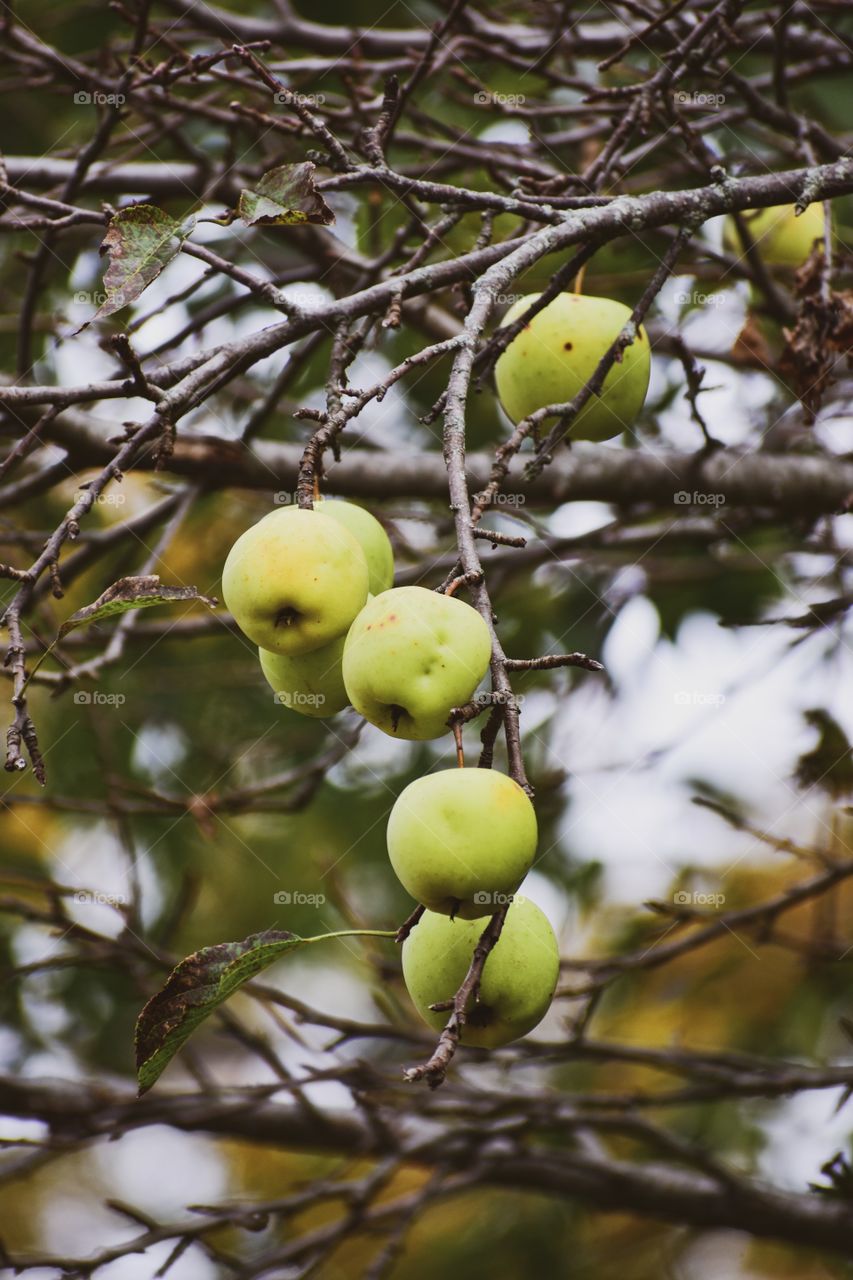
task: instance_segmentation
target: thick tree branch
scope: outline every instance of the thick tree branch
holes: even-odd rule
[[[481,1184],[581,1201],[600,1211],[638,1213],[665,1221],[707,1229],[728,1229],[796,1244],[847,1253],[853,1250],[853,1220],[845,1201],[781,1191],[737,1177],[723,1183],[696,1171],[587,1155],[583,1151],[525,1150],[505,1139],[491,1142],[488,1130],[453,1141],[436,1127],[428,1141],[403,1133],[396,1139],[387,1125],[375,1125],[358,1113],[321,1112],[267,1101],[251,1094],[219,1095],[215,1100],[196,1094],[160,1095],[137,1101],[126,1091],[71,1082],[11,1079],[0,1079],[0,1111],[9,1116],[42,1120],[57,1137],[82,1141],[157,1124],[286,1149],[333,1152],[354,1157],[397,1153],[426,1166],[469,1167],[475,1150]]]

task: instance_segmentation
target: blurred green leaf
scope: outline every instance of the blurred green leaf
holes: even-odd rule
[[[248,981],[287,953],[310,943],[343,937],[364,936],[394,938],[394,931],[362,930],[347,930],[306,939],[285,931],[270,931],[252,935],[239,942],[222,943],[203,948],[184,959],[171,973],[164,987],[148,1001],[137,1019],[135,1038],[137,1075],[140,1096],[153,1086],[167,1065],[196,1028],[220,1005]]]
[[[219,603],[215,598],[204,596],[193,586],[182,587],[162,586],[158,575],[140,575],[121,578],[104,591],[94,602],[76,611],[60,626],[56,639],[45,651],[34,665],[30,674],[30,679],[58,642],[75,629],[133,609],[145,608],[155,605],[198,600],[212,609]]]
[[[215,598],[204,596],[193,586],[182,587],[162,586],[158,575],[126,576],[113,584],[91,604],[77,611],[61,625],[58,635],[60,640],[77,627],[100,621],[107,617],[134,609],[183,601],[198,600],[212,609],[219,603]]]

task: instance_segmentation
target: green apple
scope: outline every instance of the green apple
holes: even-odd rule
[[[321,500],[314,502],[314,509],[337,521],[355,537],[361,547],[367,563],[369,575],[369,592],[376,595],[392,587],[394,575],[394,558],[390,541],[380,522],[362,506],[341,500]]]
[[[321,718],[333,716],[350,704],[343,682],[341,665],[345,636],[341,636],[322,648],[300,655],[274,654],[259,648],[259,658],[262,671],[280,704],[307,716]]]
[[[498,359],[495,369],[497,392],[507,415],[516,423],[545,405],[571,402],[591,378],[599,362],[632,315],[630,309],[616,300],[563,292],[536,314]],[[568,438],[601,441],[617,436],[634,421],[643,406],[650,378],[650,349],[648,337],[642,325],[635,340],[609,370],[600,395],[593,395],[575,417]],[[531,294],[520,299],[507,312],[501,324],[507,325],[520,318],[541,295]]]
[[[550,1007],[559,974],[559,952],[556,938],[547,917],[537,906],[525,898],[516,898],[510,906],[499,939],[485,961],[478,1000],[470,1004],[462,1034],[462,1044],[488,1048],[506,1044],[527,1034],[540,1022]],[[426,911],[401,947],[403,976],[409,994],[421,1017],[437,1032],[447,1024],[449,1011],[433,1012],[430,1005],[453,998],[467,974],[477,941],[487,924],[487,918],[468,921]]]
[[[516,891],[533,862],[537,843],[537,823],[533,805],[523,789],[507,775],[490,769],[455,768],[421,776],[404,789],[392,809],[387,828],[387,846],[392,867],[405,889],[431,911],[472,920],[491,913]]]
[[[357,539],[337,521],[317,512],[288,506],[267,515],[238,538],[228,554],[222,573],[222,595],[238,626],[250,640],[268,652],[291,655],[304,654],[324,646],[345,633],[368,597],[368,567]]]
[[[742,211],[740,216],[763,261],[769,265],[795,268],[800,266],[809,255],[816,239],[822,239],[824,234],[824,217],[822,203],[809,204],[800,216],[796,216],[795,206],[789,205]],[[746,255],[733,217],[727,217],[724,227],[724,245],[727,251],[740,258]]]
[[[446,723],[451,709],[468,701],[488,668],[491,654],[491,637],[485,621],[469,604],[415,585],[388,590],[374,597],[359,614],[348,633],[343,655],[343,678],[352,706],[371,723],[400,739],[421,740],[436,738],[448,731]]]

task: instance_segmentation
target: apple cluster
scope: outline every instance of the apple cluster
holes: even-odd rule
[[[432,1007],[452,999],[464,981],[478,940],[495,910],[511,902],[499,937],[485,961],[477,998],[467,1013],[463,1034],[465,1044],[491,1048],[517,1039],[536,1027],[550,1007],[559,974],[559,946],[547,917],[533,902],[515,895],[534,860],[538,836],[535,810],[525,791],[510,777],[491,769],[459,768],[435,772],[415,780],[398,797],[388,821],[387,844],[391,864],[403,886],[427,909],[402,946],[403,977],[412,1001],[427,1024],[439,1030],[447,1020],[447,1012]]]
[[[280,701],[303,715],[330,717],[350,704],[368,721],[396,739],[427,740],[446,734],[451,711],[468,702],[488,669],[491,653],[490,627],[476,610],[456,598],[415,586],[393,587],[394,553],[383,527],[368,511],[350,502],[316,500],[310,508],[287,506],[267,515],[235,541],[223,568],[223,597],[238,626],[259,649],[261,670]],[[445,1021],[447,1004],[461,987],[488,917],[511,901],[499,938],[486,958],[475,1003],[465,1016],[465,1042],[489,1048],[519,1038],[538,1024],[550,1006],[559,973],[558,946],[549,921],[534,903],[515,896],[536,855],[537,821],[529,796],[513,779],[491,769],[463,768],[431,772],[408,785],[392,807],[387,830],[388,857],[401,884],[426,910],[402,945],[403,976],[412,1001],[426,1022],[439,1029]],[[495,368],[496,387],[505,412],[517,423],[542,407],[571,402],[595,374],[598,364],[632,316],[626,305],[608,298],[562,292],[534,315],[500,355]],[[622,433],[642,410],[650,378],[650,343],[641,327],[571,423],[571,438],[603,441]],[[823,224],[820,206],[813,206],[796,222],[790,209],[762,210],[747,217],[750,235],[763,240],[768,259],[786,263],[805,256]],[[504,317],[504,326],[522,317],[541,294],[520,298]]]
[[[223,598],[241,629],[258,647],[262,671],[281,702],[306,715],[332,716],[349,704],[391,737],[414,740],[434,739],[447,732],[451,710],[468,702],[486,672],[491,656],[491,630],[477,611],[457,599],[416,586],[394,588],[393,550],[381,524],[365,509],[345,501],[314,501],[312,508],[286,507],[266,515],[234,543],[223,570]],[[540,1022],[550,1006],[559,973],[559,953],[552,926],[538,907],[515,894],[532,864],[537,846],[537,821],[529,796],[512,778],[490,769],[461,768],[434,772],[411,782],[394,803],[386,830],[389,860],[402,885],[425,909],[403,944],[402,973],[413,1003],[428,1025],[441,1029],[448,1005],[462,985],[488,917],[511,901],[499,938],[486,958],[474,1005],[465,1013],[465,1043],[491,1048],[523,1036]],[[495,363],[496,386],[504,410],[516,424],[540,408],[571,402],[593,377],[600,361],[632,317],[629,308],[614,299],[562,292],[534,314]],[[650,379],[651,353],[647,332],[641,327],[571,423],[571,438],[604,441],[622,433],[642,410]],[[804,258],[822,229],[822,208],[814,204],[797,220],[792,209],[765,209],[744,215],[751,237],[762,240],[766,259],[785,266]],[[542,295],[531,294],[519,299],[504,316],[504,326],[521,318]],[[736,248],[732,226],[726,226],[726,247]]]
[[[383,527],[368,511],[349,502],[316,500],[311,508],[285,507],[268,514],[236,540],[223,567],[223,597],[241,630],[258,646],[262,671],[281,702],[304,715],[331,716],[351,704],[366,720],[396,739],[427,740],[445,734],[452,709],[468,702],[488,669],[491,653],[491,629],[475,608],[454,598],[416,586],[394,587],[393,550]],[[425,1020],[438,1029],[445,1021],[447,1004],[461,987],[487,918],[511,901],[500,936],[486,959],[476,1001],[466,1015],[465,1042],[488,1047],[516,1040],[537,1025],[550,1005],[560,969],[556,939],[547,918],[533,903],[515,896],[535,857],[538,824],[529,796],[513,779],[491,769],[464,768],[437,771],[411,782],[394,803],[387,827],[388,858],[401,884],[426,910],[403,944],[403,974],[411,999]],[[542,407],[571,402],[592,378],[601,359],[632,317],[626,305],[608,298],[562,292],[534,315],[500,355],[495,368],[496,387],[506,413],[517,423]],[[649,337],[642,326],[571,424],[571,438],[604,441],[621,433],[640,413],[647,393],[651,365]],[[782,264],[803,259],[822,228],[821,206],[812,206],[797,220],[792,209],[768,209],[745,215],[751,236],[761,240],[766,259]],[[503,319],[506,326],[523,316],[541,294],[520,298]]]
[[[329,717],[351,705],[372,724],[399,739],[427,740],[446,733],[451,710],[468,701],[487,670],[491,653],[490,630],[480,615],[467,603],[417,586],[393,588],[394,565],[392,547],[382,525],[364,508],[341,500],[317,500],[310,510],[288,505],[271,512],[240,536],[229,553],[222,574],[223,599],[241,630],[258,647],[262,671],[282,704],[308,716]]]
[[[331,716],[349,705],[390,736],[413,740],[433,739],[447,733],[451,710],[469,701],[488,668],[491,655],[491,630],[478,612],[464,602],[417,586],[393,587],[393,551],[382,525],[365,509],[347,502],[317,500],[311,508],[283,507],[265,516],[235,541],[221,575],[224,600],[241,630],[258,647],[261,669],[280,702],[307,716]],[[387,835],[389,859],[401,883],[426,909],[403,946],[403,976],[415,1006],[430,1025],[441,1026],[447,1017],[431,1007],[453,997],[464,979],[489,916],[512,899],[532,863],[537,845],[537,822],[531,801],[516,781],[494,770],[466,768],[440,771],[417,779],[401,793],[390,814]],[[477,1000],[466,1021],[465,1043],[491,1047],[518,1038],[538,1024],[551,1003],[559,968],[557,941],[546,917],[532,902],[515,900],[495,947],[487,958]]]

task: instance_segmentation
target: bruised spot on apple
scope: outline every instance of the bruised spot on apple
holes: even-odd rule
[[[268,514],[239,537],[228,554],[222,573],[222,595],[238,626],[249,639],[269,653],[299,655],[322,647],[344,634],[368,597],[368,565],[356,537],[338,522],[318,512],[288,506]]]
[[[800,266],[810,254],[815,241],[824,236],[824,217],[822,203],[811,203],[798,217],[794,205],[773,206],[757,210],[744,210],[739,215],[765,263],[775,266],[794,268]],[[730,215],[724,225],[724,247],[740,259],[745,252],[735,221]]]
[[[431,911],[473,920],[494,910],[517,889],[532,864],[537,844],[537,823],[533,805],[523,789],[505,774],[489,769],[457,768],[424,775],[405,788],[392,808],[387,829],[387,846],[392,867],[405,890]]]
[[[516,898],[509,908],[500,937],[485,961],[478,998],[469,1008],[462,1034],[462,1044],[491,1049],[511,1042],[527,1034],[542,1020],[551,1005],[559,974],[559,952],[556,938],[547,917],[535,904],[524,898]],[[418,1013],[433,1030],[441,1030],[447,1023],[449,1012],[432,1010],[430,1005],[454,998],[468,972],[477,941],[487,924],[486,918],[475,920],[454,919],[426,911],[401,947],[404,982]]]
[[[452,709],[468,701],[487,670],[491,654],[491,640],[488,627],[479,614],[465,602],[416,586],[393,588],[377,596],[364,607],[349,630],[343,653],[343,679],[352,705],[367,720],[390,735],[409,740],[428,740],[448,732],[447,719]]]
[[[571,402],[591,378],[599,362],[632,315],[630,309],[616,300],[563,292],[537,314],[499,357],[494,370],[498,395],[507,414],[516,423],[545,405]],[[593,395],[575,417],[569,433],[571,439],[602,441],[618,435],[636,419],[645,400],[650,374],[650,350],[641,326],[635,342],[628,346],[607,373],[600,395]],[[502,323],[507,326],[524,314],[540,295],[534,294],[521,298],[507,312]]]

